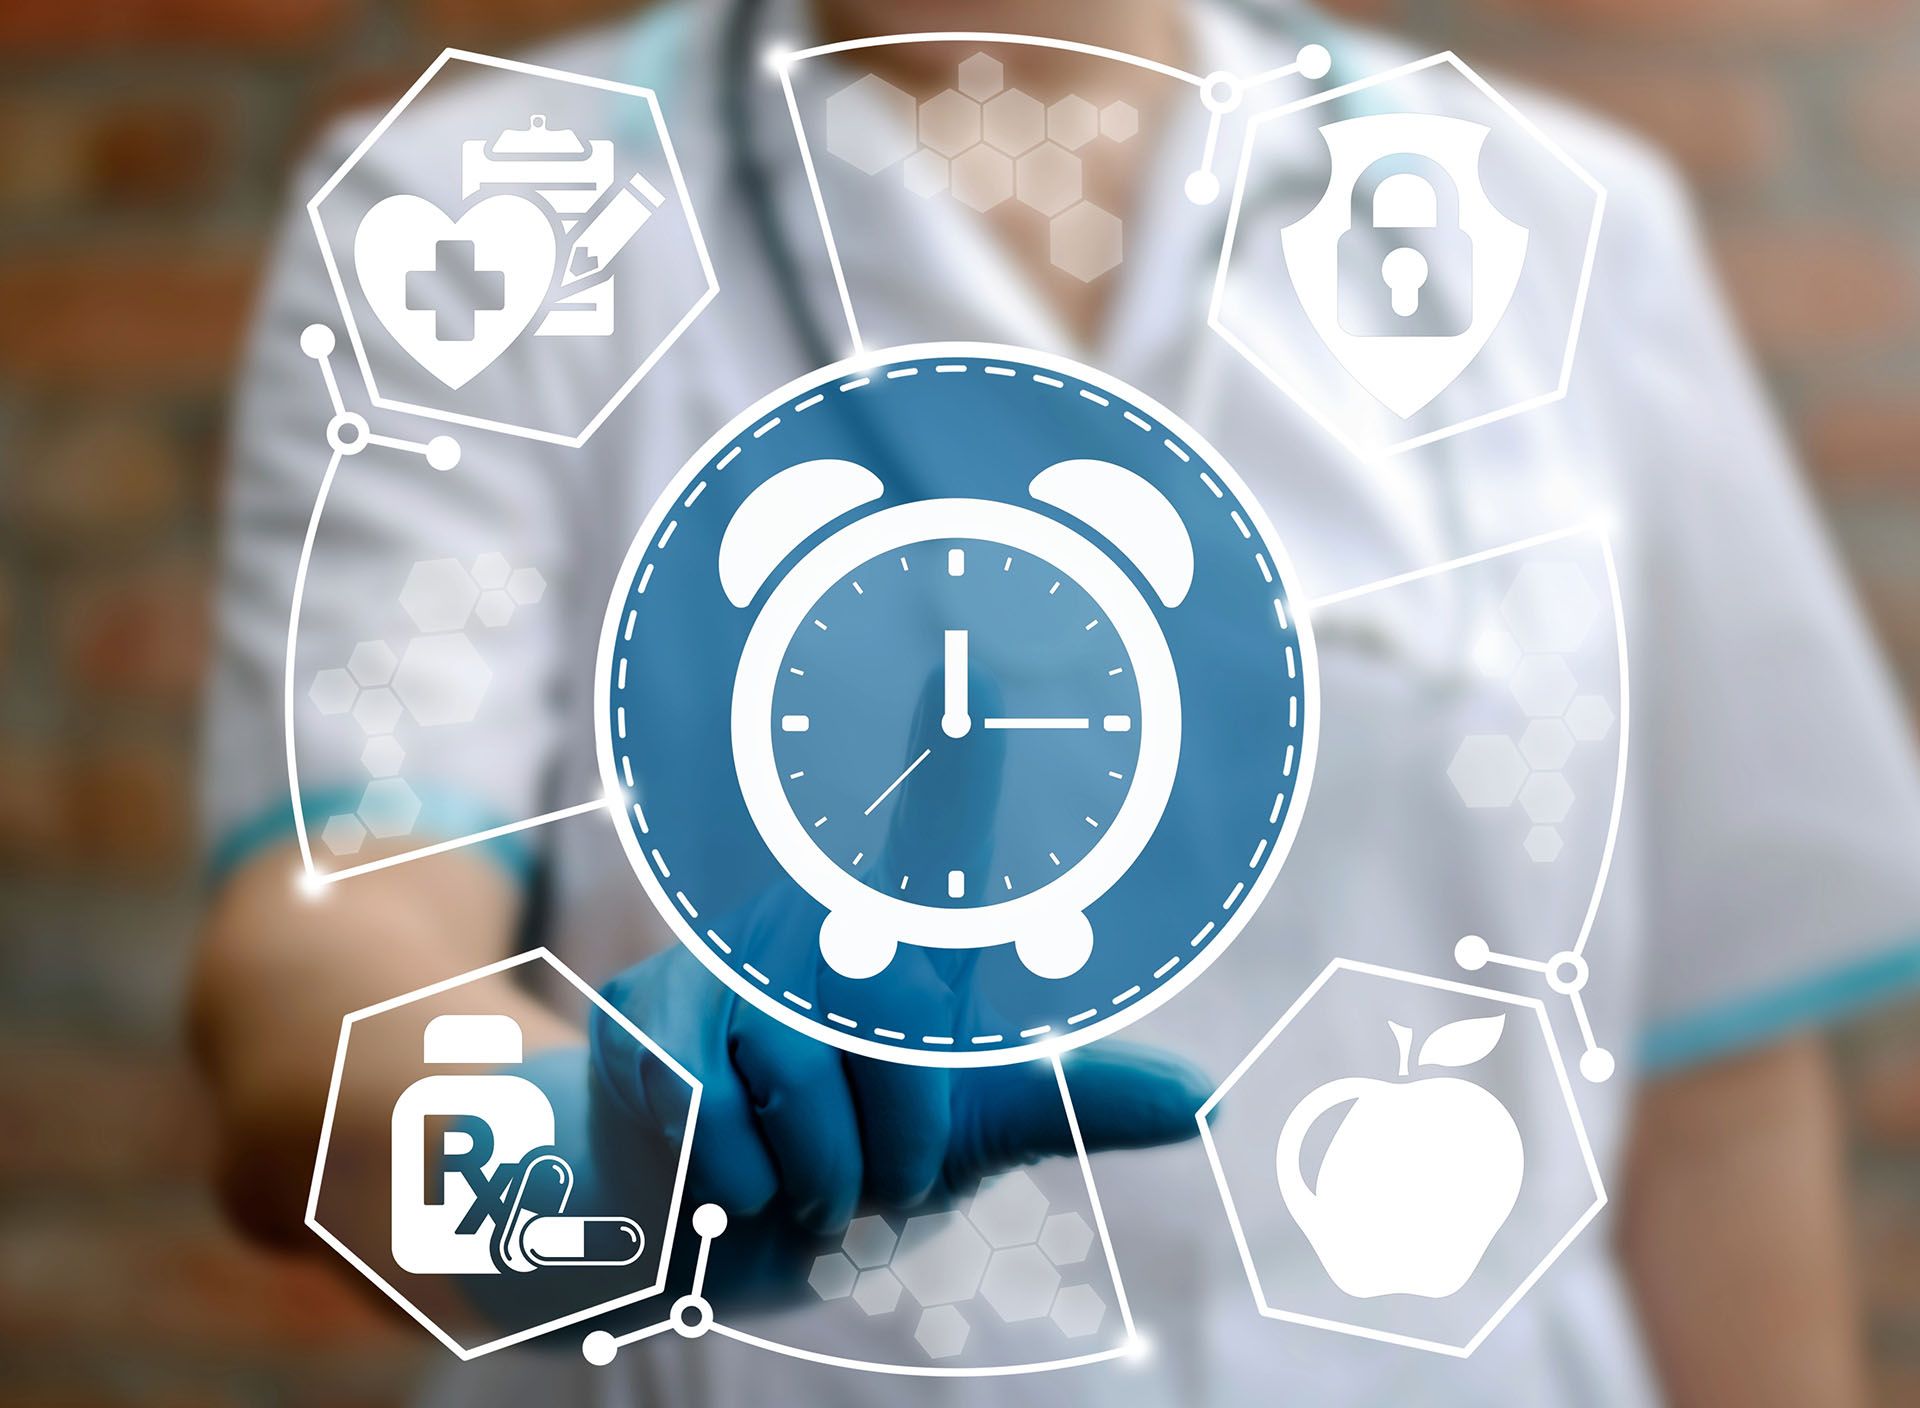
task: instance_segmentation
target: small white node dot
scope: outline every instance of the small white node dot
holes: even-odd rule
[[[1589,968],[1583,957],[1571,951],[1563,951],[1549,960],[1545,975],[1548,986],[1558,993],[1570,995],[1583,989],[1589,977]]]
[[[1217,71],[1204,78],[1201,89],[1201,100],[1205,108],[1210,112],[1218,114],[1229,112],[1238,107],[1243,97],[1244,87],[1240,80],[1233,74],[1223,71]]]
[[[336,344],[335,335],[330,327],[318,323],[309,325],[302,331],[299,344],[302,352],[309,357],[317,360],[331,354]]]
[[[588,1363],[598,1367],[609,1365],[617,1355],[618,1345],[613,1335],[603,1330],[596,1330],[586,1335],[582,1342],[581,1351],[584,1358]]]
[[[728,1225],[728,1217],[724,1208],[714,1203],[706,1203],[697,1208],[692,1217],[692,1226],[697,1235],[707,1239],[714,1239],[724,1234]]]
[[[1317,80],[1326,76],[1331,67],[1331,55],[1326,47],[1318,44],[1309,44],[1301,48],[1296,57],[1296,65],[1301,75],[1309,80]]]
[[[1477,971],[1485,967],[1490,960],[1490,947],[1485,939],[1476,935],[1467,935],[1457,942],[1454,955],[1458,966],[1469,971]]]
[[[1185,193],[1190,202],[1197,205],[1208,205],[1217,199],[1220,192],[1220,182],[1213,172],[1206,170],[1192,172],[1187,178],[1184,185]]]
[[[364,417],[352,412],[344,412],[330,419],[326,428],[326,440],[330,447],[344,455],[356,454],[364,450],[368,442],[368,424]]]
[[[710,1304],[701,1297],[687,1294],[676,1301],[671,1312],[676,1332],[686,1338],[697,1338],[705,1334],[712,1326],[713,1314]]]
[[[1138,1366],[1150,1360],[1153,1356],[1153,1345],[1147,1338],[1136,1336],[1128,1340],[1125,1349],[1125,1359],[1131,1365]]]
[[[769,70],[776,73],[784,72],[792,61],[792,49],[789,43],[782,41],[775,41],[764,53],[764,63]]]
[[[457,466],[461,457],[460,444],[451,436],[439,435],[428,441],[425,450],[425,457],[430,467],[443,472],[451,470]]]
[[[1579,1061],[1579,1068],[1582,1075],[1588,1081],[1596,1084],[1606,1082],[1615,1072],[1615,1061],[1611,1053],[1603,1049],[1595,1048],[1584,1052]]]
[[[295,885],[299,894],[308,901],[317,901],[325,895],[327,886],[325,880],[316,872],[309,870],[302,870],[295,876]]]

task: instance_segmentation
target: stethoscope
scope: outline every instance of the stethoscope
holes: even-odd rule
[[[777,180],[760,155],[754,81],[762,72],[764,0],[731,0],[720,30],[718,108],[728,183],[766,263],[769,281],[783,321],[808,365],[825,367],[844,354],[809,293],[798,250],[780,205]],[[1458,647],[1438,653],[1448,664],[1439,667],[1433,660],[1411,661],[1392,633],[1360,617],[1323,619],[1318,629],[1320,642],[1417,669],[1423,685],[1434,694],[1453,694],[1473,686],[1477,679],[1470,662],[1470,640],[1487,607],[1482,592],[1457,592],[1448,631]],[[1461,543],[1467,537],[1463,495],[1455,460],[1442,451],[1431,465],[1440,489],[1436,497],[1441,542]],[[1292,202],[1311,189],[1308,177],[1285,174],[1243,194],[1241,221]],[[1222,0],[1241,15],[1272,33],[1298,30],[1298,12],[1282,15],[1258,0]],[[1203,354],[1190,360],[1189,376],[1196,391],[1221,382],[1224,343],[1207,337]],[[1329,101],[1330,121],[1367,111],[1363,97],[1348,93]],[[1332,89],[1346,86],[1336,53],[1325,83]],[[1212,202],[1222,235],[1225,227],[1225,200]],[[1201,407],[1190,404],[1190,414],[1199,415]]]

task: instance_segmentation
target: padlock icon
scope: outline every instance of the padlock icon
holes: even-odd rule
[[[1445,168],[1431,158],[1401,152],[1378,158],[1362,170],[1352,186],[1350,227],[1338,238],[1338,317],[1341,330],[1355,337],[1452,337],[1466,332],[1472,324],[1474,240],[1460,226],[1458,186]]]

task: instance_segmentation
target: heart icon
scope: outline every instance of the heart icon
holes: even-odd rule
[[[399,194],[381,200],[363,217],[354,240],[354,262],[360,286],[379,321],[408,354],[448,387],[458,389],[487,367],[523,332],[544,303],[555,273],[557,240],[552,223],[539,206],[522,197],[502,194],[482,199],[453,220],[425,198]]]

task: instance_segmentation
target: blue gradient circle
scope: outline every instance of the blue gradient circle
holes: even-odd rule
[[[905,347],[806,375],[746,411],[691,459],[650,512],[615,583],[603,631],[596,690],[599,758],[628,858],[654,904],[684,943],[737,993],[789,1026],[851,1052],[926,1065],[987,1065],[1037,1058],[1116,1030],[1189,983],[1246,923],[1288,853],[1309,787],[1319,722],[1314,652],[1283,548],[1234,471],[1165,408],[1100,372],[1051,355],[979,343]],[[1178,772],[1157,828],[1124,875],[1084,911],[1094,930],[1093,955],[1070,977],[1036,977],[1006,943],[953,951],[904,946],[880,976],[853,980],[829,970],[819,951],[824,909],[781,868],[756,830],[736,776],[729,733],[735,679],[749,628],[784,574],[846,524],[894,506],[935,498],[989,499],[1037,512],[1089,539],[1125,573],[1152,609],[1177,669],[1182,724]],[[1085,593],[1038,557],[961,539],[920,543],[844,575],[785,652],[771,730],[786,709],[821,716],[820,730],[774,737],[783,794],[806,825],[821,812],[822,849],[869,885],[920,884],[916,902],[961,907],[1030,889],[1093,844],[1071,828],[1098,826],[1128,781],[1127,735],[1111,732],[974,734],[955,745],[937,733],[938,621],[968,620],[993,666],[981,712],[1107,715],[1125,710],[1125,645],[1089,610]],[[745,608],[729,603],[717,567],[721,536],[745,497],[779,471],[810,460],[854,461],[879,477],[883,496],[828,523],[795,548]],[[1153,484],[1175,508],[1195,548],[1192,586],[1168,608],[1125,556],[1083,522],[1029,496],[1029,482],[1050,465],[1079,458],[1117,463]],[[941,755],[861,817],[858,808],[931,743]],[[965,554],[972,583],[941,570],[954,548]]]

